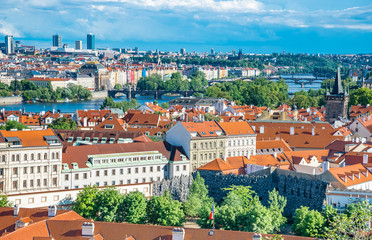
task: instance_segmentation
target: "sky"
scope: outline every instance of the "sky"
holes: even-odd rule
[[[81,40],[86,48],[86,33],[96,34],[96,47],[123,48],[133,48],[137,46],[141,50],[179,51],[180,48],[185,48],[187,52],[199,52],[210,51],[211,47],[217,52],[227,52],[242,49],[244,53],[270,53],[274,52],[311,53],[339,53],[343,54],[364,53],[372,53],[372,0],[367,0],[0,0],[0,42],[6,35],[11,34],[24,45],[34,45],[38,48],[52,46],[52,35],[60,34],[64,43],[73,44],[75,40]]]

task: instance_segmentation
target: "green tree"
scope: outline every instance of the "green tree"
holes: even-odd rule
[[[9,202],[7,195],[0,194],[0,207],[9,207],[11,206],[11,202]]]
[[[163,196],[152,196],[147,205],[148,222],[154,224],[162,225],[167,226],[182,226],[185,221],[185,217],[184,213],[182,209],[182,203],[176,200],[172,199],[168,191],[166,191]]]
[[[82,189],[77,195],[77,199],[76,200],[73,204],[73,210],[80,215],[85,218],[89,218],[96,219],[98,211],[97,206],[97,197],[99,193],[99,191],[96,186],[90,187],[92,186],[87,186]]]
[[[72,120],[65,117],[61,117],[56,119],[47,127],[54,129],[67,129],[72,130],[76,129],[76,122]]]
[[[359,202],[361,203],[349,204],[344,214],[339,214],[334,216],[332,221],[330,222],[330,226],[324,232],[324,238],[328,239],[347,240],[349,239],[364,240],[370,239],[370,235],[366,234],[366,233],[370,232],[370,226],[372,218],[371,214],[371,205],[367,202]]]
[[[112,222],[116,220],[116,216],[119,205],[120,205],[123,198],[121,194],[113,187],[108,187],[101,191],[99,192],[96,199],[97,199],[96,205],[97,207],[97,216],[95,220],[99,221]]]
[[[211,205],[212,201],[212,198],[208,197],[208,190],[203,178],[201,177],[199,172],[197,172],[196,176],[190,188],[190,192],[189,195],[184,203],[184,211],[187,216],[195,217],[199,215],[201,211],[203,206],[207,205]]]
[[[126,221],[124,222],[135,223],[145,223],[147,216],[146,207],[147,209],[147,200],[143,193],[137,192],[139,191],[134,191],[124,196],[122,201],[119,206],[118,210],[117,219],[119,222]]]
[[[23,130],[21,129],[26,129],[30,128],[26,126],[21,123],[20,123],[17,121],[7,121],[5,125],[1,126],[0,125],[0,129],[10,131],[12,129]]]
[[[294,222],[292,226],[293,231],[298,235],[302,236],[318,238],[322,236],[325,223],[325,220],[321,213],[315,210],[311,210],[310,211],[308,207],[301,207],[295,211]]]
[[[372,104],[372,90],[367,88],[360,88],[355,91],[353,91],[350,95],[350,104],[352,105],[356,105],[360,104],[363,105]]]
[[[272,220],[272,225],[275,231],[280,231],[280,227],[286,222],[286,218],[283,215],[284,209],[287,203],[287,201],[285,197],[278,194],[280,193],[275,189],[270,192],[269,193],[269,211],[271,212]]]
[[[123,89],[122,88],[122,85],[120,84],[116,84],[114,87],[114,89],[119,90]]]
[[[160,104],[160,108],[161,107],[164,109],[169,109],[169,104],[166,102],[164,102]]]

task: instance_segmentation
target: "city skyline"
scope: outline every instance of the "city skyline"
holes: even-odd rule
[[[209,52],[212,47],[217,52],[229,52],[233,49],[237,50],[241,48],[245,53],[299,52],[316,53],[372,53],[368,43],[372,41],[372,23],[370,15],[372,11],[372,6],[367,0],[349,1],[302,1],[301,5],[295,1],[287,0],[274,1],[270,0],[227,0],[223,1],[211,0],[201,2],[193,0],[177,0],[169,2],[157,0],[144,0],[132,2],[123,0],[66,1],[62,2],[58,0],[48,1],[34,0],[26,2],[6,0],[0,12],[2,16],[0,20],[0,36],[3,40],[5,35],[13,35],[15,39],[21,40],[23,44],[46,48],[52,45],[51,36],[57,33],[62,36],[63,42],[73,46],[76,40],[83,40],[83,47],[86,48],[85,34],[91,32],[96,35],[96,48],[133,48],[137,46],[141,50],[158,49],[164,51],[179,51],[182,47],[189,51]]]

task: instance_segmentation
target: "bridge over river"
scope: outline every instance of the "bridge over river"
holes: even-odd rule
[[[191,90],[183,91],[184,90],[176,91],[156,90],[140,90],[126,89],[123,89],[119,90],[108,90],[108,96],[114,98],[119,94],[126,95],[127,99],[135,99],[137,95],[138,97],[139,95],[144,96],[148,96],[150,95],[154,97],[154,99],[161,99],[163,95],[168,94],[178,94],[185,97],[193,96],[193,94],[198,93],[204,93],[201,91],[195,91]]]

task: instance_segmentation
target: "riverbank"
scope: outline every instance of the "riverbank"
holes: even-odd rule
[[[22,103],[23,100],[22,97],[18,96],[13,96],[11,97],[1,97],[0,100],[0,105],[8,105]]]
[[[101,91],[97,92],[92,92],[92,100],[99,99],[103,99],[107,97],[108,95],[108,91]]]

